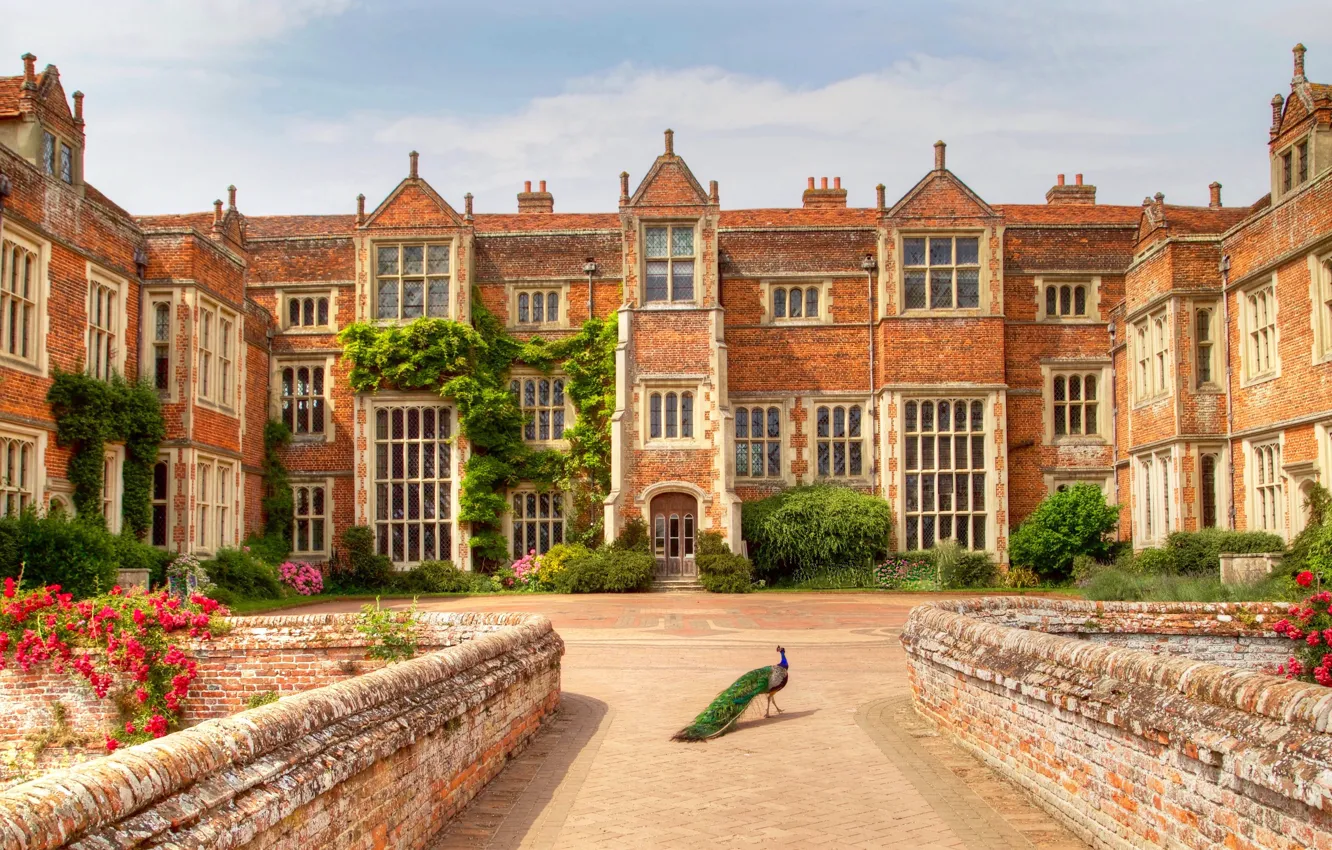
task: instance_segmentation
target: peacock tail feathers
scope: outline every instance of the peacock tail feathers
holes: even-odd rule
[[[672,741],[702,741],[722,734],[741,716],[753,699],[767,692],[773,677],[773,666],[765,666],[744,674],[722,693],[689,725],[673,736]]]

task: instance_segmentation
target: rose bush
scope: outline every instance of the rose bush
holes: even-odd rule
[[[1302,604],[1294,605],[1288,610],[1288,616],[1275,623],[1272,628],[1275,633],[1291,640],[1295,645],[1294,654],[1276,671],[1288,679],[1301,679],[1332,687],[1332,591],[1319,590],[1308,597]],[[1316,577],[1311,571],[1303,571],[1295,577],[1301,587],[1309,587],[1315,583]]]

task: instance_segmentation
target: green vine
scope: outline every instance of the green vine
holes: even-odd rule
[[[282,450],[288,446],[292,438],[292,432],[282,421],[270,420],[264,425],[264,455],[262,465],[264,535],[275,539],[290,540],[294,519],[294,504],[288,473],[282,458]]]
[[[610,417],[614,408],[614,350],[617,339],[616,318],[590,319],[576,334],[554,342],[535,337],[523,344],[507,333],[500,320],[473,297],[473,325],[442,319],[421,318],[405,326],[350,325],[339,334],[344,356],[351,365],[349,381],[355,392],[372,392],[388,387],[404,390],[429,390],[456,402],[460,432],[472,450],[462,478],[458,519],[471,525],[469,545],[476,559],[491,564],[507,561],[508,547],[500,529],[507,503],[503,490],[525,481],[543,488],[557,487],[574,495],[572,539],[600,537],[601,505],[610,486]],[[571,451],[534,450],[521,440],[526,418],[507,385],[507,376],[516,362],[547,372],[561,362],[567,375],[566,390],[577,411],[577,421],[564,432]]]
[[[102,517],[102,501],[105,442],[124,442],[122,517],[124,529],[141,538],[150,526],[152,475],[160,444],[167,434],[156,390],[144,383],[129,381],[116,374],[105,382],[80,372],[67,372],[55,369],[53,382],[47,397],[57,422],[57,444],[74,449],[68,467],[68,476],[74,487],[73,501],[78,514],[83,517]]]

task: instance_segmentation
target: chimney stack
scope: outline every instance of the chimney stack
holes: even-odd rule
[[[1306,47],[1301,43],[1297,43],[1293,49],[1294,66],[1293,83],[1302,83],[1306,81],[1305,74],[1305,59]]]
[[[710,180],[709,185],[709,202],[712,204],[719,204],[719,185],[717,180]]]
[[[218,231],[221,227],[223,218],[223,203],[221,199],[216,199],[214,202],[214,212],[213,229]]]
[[[1209,184],[1210,193],[1209,208],[1216,209],[1222,208],[1221,189],[1223,185],[1215,181]]]
[[[473,204],[473,194],[469,192],[464,195],[464,217],[465,221],[470,222],[474,221]]]
[[[847,191],[841,187],[840,177],[834,178],[834,187],[829,189],[828,178],[823,176],[820,180],[819,188],[814,188],[814,178],[811,177],[803,194],[803,208],[847,208]]]
[[[1096,187],[1092,185],[1084,185],[1083,174],[1075,174],[1075,181],[1073,185],[1067,185],[1064,174],[1057,174],[1056,184],[1049,189],[1046,194],[1047,205],[1094,205],[1096,201]]]
[[[409,153],[409,177],[414,180],[418,179],[419,173],[419,153],[414,150]]]
[[[542,213],[546,214],[553,213],[554,209],[553,195],[546,190],[546,180],[541,180],[539,186],[539,191],[532,192],[532,181],[528,180],[524,182],[524,191],[518,194],[518,210],[519,214],[530,213]]]
[[[359,226],[364,225],[366,219],[365,204],[365,196],[363,193],[357,195],[356,214],[356,224]]]
[[[37,57],[30,53],[24,53],[21,58],[24,64],[24,81],[22,85],[22,89],[32,90],[36,90],[36,82],[35,65]]]
[[[942,171],[946,169],[945,160],[946,143],[941,140],[934,142],[934,171]]]
[[[886,186],[881,183],[876,186],[876,205],[879,210],[885,209],[886,205]]]
[[[674,134],[672,129],[666,129],[664,133],[665,141],[665,155],[670,156],[674,156],[673,143],[673,138]]]
[[[236,210],[237,187],[233,184],[228,186],[228,208],[231,210]]]
[[[72,96],[74,107],[74,120],[75,124],[82,126],[84,123],[83,106],[85,94],[80,91],[75,91]]]
[[[1274,95],[1271,101],[1272,113],[1272,120],[1270,130],[1270,136],[1274,138],[1279,132],[1282,114],[1282,108],[1284,101],[1282,95],[1278,93]]]
[[[629,188],[629,173],[626,171],[622,171],[619,176],[620,178],[620,205],[626,205],[630,201]]]

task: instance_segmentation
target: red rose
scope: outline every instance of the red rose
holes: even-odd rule
[[[1306,570],[1300,573],[1296,576],[1296,580],[1299,585],[1303,587],[1308,587],[1313,583],[1314,577],[1312,572]]]
[[[120,742],[116,739],[108,735],[105,739],[104,745],[108,753],[112,753],[120,746]]]

